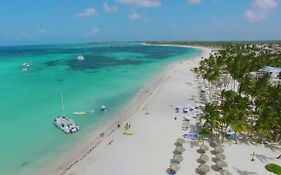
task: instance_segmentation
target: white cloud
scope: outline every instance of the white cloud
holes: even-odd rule
[[[133,20],[137,20],[141,18],[141,17],[138,13],[134,12],[133,13],[129,15],[129,18]]]
[[[109,13],[114,13],[118,11],[118,8],[115,6],[111,6],[106,3],[104,3],[103,6],[105,11]]]
[[[94,8],[91,8],[87,9],[84,11],[76,14],[75,16],[78,17],[88,17],[97,15],[97,10]]]
[[[255,22],[260,21],[264,19],[278,7],[278,1],[276,0],[253,0],[252,7],[246,11],[246,12],[245,16],[248,21]]]
[[[142,7],[157,7],[161,6],[161,4],[160,0],[117,0],[117,2],[133,6]]]
[[[100,33],[100,29],[99,28],[96,28],[89,30],[86,34],[87,37],[95,37],[96,36],[99,31]]]
[[[202,0],[188,0],[188,3],[193,4],[197,4],[202,3]]]
[[[48,29],[44,28],[40,28],[38,31],[39,34],[47,33],[48,31]]]

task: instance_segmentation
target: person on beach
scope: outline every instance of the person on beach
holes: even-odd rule
[[[111,145],[113,143],[113,139],[111,139],[108,144]]]
[[[126,123],[125,126],[125,130],[128,130],[129,128],[129,123]]]
[[[120,124],[118,123],[117,127],[120,128]]]

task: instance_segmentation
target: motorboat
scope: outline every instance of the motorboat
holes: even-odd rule
[[[85,60],[84,56],[80,55],[77,57],[77,61],[84,61]]]
[[[107,110],[106,106],[102,105],[101,108],[102,113],[103,112],[107,112]]]
[[[27,68],[22,68],[21,70],[24,72],[28,71],[27,70]]]
[[[22,66],[25,67],[31,67],[33,65],[30,63],[23,63]]]
[[[20,69],[24,72],[25,72],[29,69],[28,68],[32,66],[32,64],[30,63],[23,63],[22,65],[22,69]]]

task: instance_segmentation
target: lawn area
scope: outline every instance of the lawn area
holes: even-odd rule
[[[275,174],[280,175],[281,175],[281,166],[277,165],[278,164],[269,163],[271,164],[267,164],[265,167],[267,170]]]

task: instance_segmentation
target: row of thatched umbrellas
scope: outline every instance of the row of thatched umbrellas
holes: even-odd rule
[[[205,174],[209,172],[210,170],[209,166],[205,164],[208,162],[210,158],[205,153],[209,150],[208,146],[207,146],[203,144],[203,146],[202,144],[198,150],[199,153],[201,153],[201,155],[198,160],[200,163],[200,164],[196,170],[198,174]]]
[[[227,163],[224,161],[225,157],[225,156],[223,153],[224,151],[222,147],[215,141],[211,141],[210,144],[210,146],[214,148],[213,149],[211,152],[216,156],[214,157],[216,158],[212,159],[216,164],[216,166],[222,175],[228,175],[228,172],[222,168],[227,167]],[[198,162],[202,163],[199,166],[196,170],[198,174],[206,174],[210,171],[210,167],[207,165],[206,164],[209,160],[210,159],[205,153],[209,150],[208,146],[203,144],[203,146],[202,144],[198,150],[198,152],[202,154],[201,155],[198,160]]]
[[[170,162],[171,162],[170,166],[171,167],[167,169],[167,173],[170,174],[176,174],[176,173],[180,168],[180,164],[182,160],[183,162],[183,158],[182,154],[185,150],[186,149],[182,146],[183,144],[184,142],[185,144],[185,140],[181,138],[179,138],[175,143],[176,148],[175,148],[174,152],[173,150],[174,155]]]
[[[223,148],[219,145],[218,141],[217,141],[213,138],[214,139],[210,142],[210,146],[214,148],[213,153],[215,156],[215,158],[213,159],[216,164],[216,166],[220,172],[221,175],[227,175],[231,174],[226,170],[222,168],[224,168],[228,166],[226,162],[225,161],[225,155],[222,153],[224,152]]]

